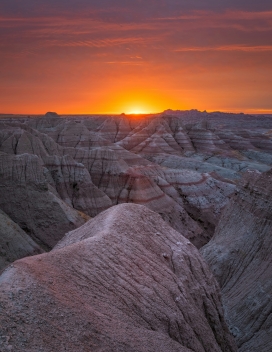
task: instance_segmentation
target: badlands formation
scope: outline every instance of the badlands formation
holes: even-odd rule
[[[44,116],[1,116],[0,125],[0,268],[0,351],[178,351],[211,352],[215,351],[272,352],[272,262],[271,255],[272,187],[272,117],[190,111],[166,111],[161,114],[142,116],[59,116],[55,113],[48,113]]]

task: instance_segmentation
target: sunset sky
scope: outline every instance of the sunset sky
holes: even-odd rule
[[[55,111],[61,114],[105,113],[158,112],[168,109],[190,109],[261,113],[272,113],[272,0],[267,0],[85,0],[0,0],[0,113],[42,114],[48,111]]]

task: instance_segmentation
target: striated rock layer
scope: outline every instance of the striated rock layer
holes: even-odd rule
[[[20,352],[53,351],[105,351],[144,352],[148,351],[211,352],[233,352],[237,350],[234,342],[224,321],[218,285],[196,249],[190,242],[164,222],[159,215],[140,205],[123,204],[108,209],[78,229],[68,233],[52,252],[19,260],[5,270],[0,277],[0,300],[1,304],[0,319],[0,337],[1,351],[6,352],[12,350]]]
[[[94,216],[113,205],[128,202],[145,205],[157,212],[175,229],[182,233],[198,247],[206,243],[212,235],[219,214],[225,205],[229,195],[233,192],[234,186],[229,182],[221,184],[209,175],[202,175],[198,172],[189,172],[185,170],[167,170],[123,148],[117,144],[113,144],[101,147],[94,146],[91,141],[92,135],[87,136],[85,121],[72,121],[59,118],[43,118],[31,121],[30,125],[48,133],[48,135],[37,131],[23,123],[15,121],[6,124],[0,134],[0,150],[6,153],[19,155],[24,154],[36,155],[43,168],[51,192],[71,207],[81,211],[89,215]],[[153,119],[150,124],[146,121],[143,125],[150,134],[156,131],[161,135],[162,127],[167,130],[168,141],[174,149],[174,142],[170,142],[171,129],[163,119]],[[90,144],[83,144],[75,138],[81,138],[79,133],[83,128],[85,132],[85,142],[89,138]],[[118,126],[111,119],[107,129],[111,126],[120,128],[124,125],[120,122]],[[126,124],[126,129],[141,130],[141,127]],[[124,138],[133,139],[135,132],[129,132]],[[60,131],[63,138],[65,137],[65,143],[60,143]],[[115,133],[120,137],[125,135],[116,129]],[[98,134],[104,129],[107,119],[103,124],[103,128],[99,128]],[[180,178],[187,181],[182,185],[179,181]],[[55,142],[49,135],[55,136]],[[196,183],[190,181],[197,179]],[[73,124],[77,127],[74,131]],[[68,138],[73,137],[73,141]],[[199,182],[202,178],[203,182]]]
[[[25,154],[17,155],[10,155],[2,153],[0,156],[0,208],[29,235],[29,236],[46,249],[51,248],[61,239],[66,232],[79,226],[85,222],[84,216],[72,208],[55,195],[48,184],[46,176],[46,169],[44,169],[40,160],[36,155]]]
[[[50,249],[66,232],[82,224],[80,217],[94,216],[114,205],[127,202],[145,205],[160,214],[172,227],[180,232],[199,248],[207,243],[213,235],[221,214],[235,188],[238,181],[246,170],[257,170],[264,172],[270,169],[272,164],[272,118],[268,116],[255,116],[239,114],[210,113],[195,111],[174,111],[168,110],[163,113],[139,117],[122,115],[116,116],[97,115],[61,117],[51,111],[42,117],[7,117],[0,119],[0,150],[10,161],[2,165],[6,188],[0,196],[0,206],[21,228],[46,249]],[[25,172],[23,164],[29,159],[27,169],[28,174],[33,161],[33,175],[43,175],[38,183],[26,181],[23,186],[13,181],[15,175]],[[42,215],[39,220],[38,208]],[[18,206],[22,201],[23,209]],[[10,167],[10,163],[14,163],[15,167]]]
[[[240,185],[240,190],[232,198],[221,218],[213,238],[201,251],[211,268],[221,287],[225,309],[225,315],[231,330],[236,339],[240,352],[257,351],[268,352],[272,350],[272,272],[272,194],[272,171],[266,173],[248,172],[244,177]]]

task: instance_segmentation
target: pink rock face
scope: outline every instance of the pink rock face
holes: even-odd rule
[[[272,348],[271,338],[272,334],[272,303],[271,299],[272,293],[272,262],[271,258],[272,248],[272,239],[271,235],[272,227],[271,199],[272,193],[272,171],[266,173],[250,172],[246,173],[240,184],[239,190],[232,198],[230,203],[225,210],[216,229],[214,237],[201,251],[211,268],[221,287],[226,319],[235,338],[240,352],[255,351],[269,352]]]
[[[207,173],[203,174],[187,170],[179,170],[154,166],[142,167],[134,168],[138,173],[143,174],[153,181],[162,191],[166,195],[173,200],[183,209],[186,216],[177,216],[171,211],[172,215],[172,219],[181,219],[183,223],[174,225],[169,220],[169,222],[175,229],[184,228],[183,233],[199,248],[208,241],[213,234],[215,226],[218,221],[218,216],[227,203],[228,197],[233,193],[235,186],[228,183],[217,180]],[[198,231],[194,228],[198,224]]]
[[[1,351],[5,352],[11,349],[19,352],[54,351],[122,351],[126,352],[139,351],[157,351],[202,352],[206,351],[225,352],[237,351],[232,337],[228,331],[223,316],[218,285],[196,249],[190,242],[164,222],[159,215],[140,205],[122,204],[111,208],[100,214],[80,228],[67,234],[52,252],[18,261],[4,271],[0,278],[0,327]]]

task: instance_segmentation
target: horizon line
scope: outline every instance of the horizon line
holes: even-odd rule
[[[72,113],[59,113],[51,111],[48,111],[44,113],[38,112],[40,113],[28,113],[4,112],[0,112],[0,116],[14,116],[18,115],[23,116],[45,116],[49,112],[55,113],[59,116],[73,116],[77,115],[77,116],[100,115],[114,115],[118,116],[123,115],[130,116],[153,115],[160,114],[171,110],[174,112],[181,111],[179,112],[192,111],[196,111],[204,113],[204,112],[209,113],[215,113],[215,112],[235,114],[246,114],[261,115],[272,114],[272,109],[245,109],[244,111],[240,110],[234,110],[230,109],[230,110],[225,109],[219,110],[218,109],[214,110],[199,110],[194,108],[190,109],[170,109],[170,108],[162,111],[154,112],[131,113],[121,112],[122,113],[114,112],[86,112],[82,113],[78,112]]]

